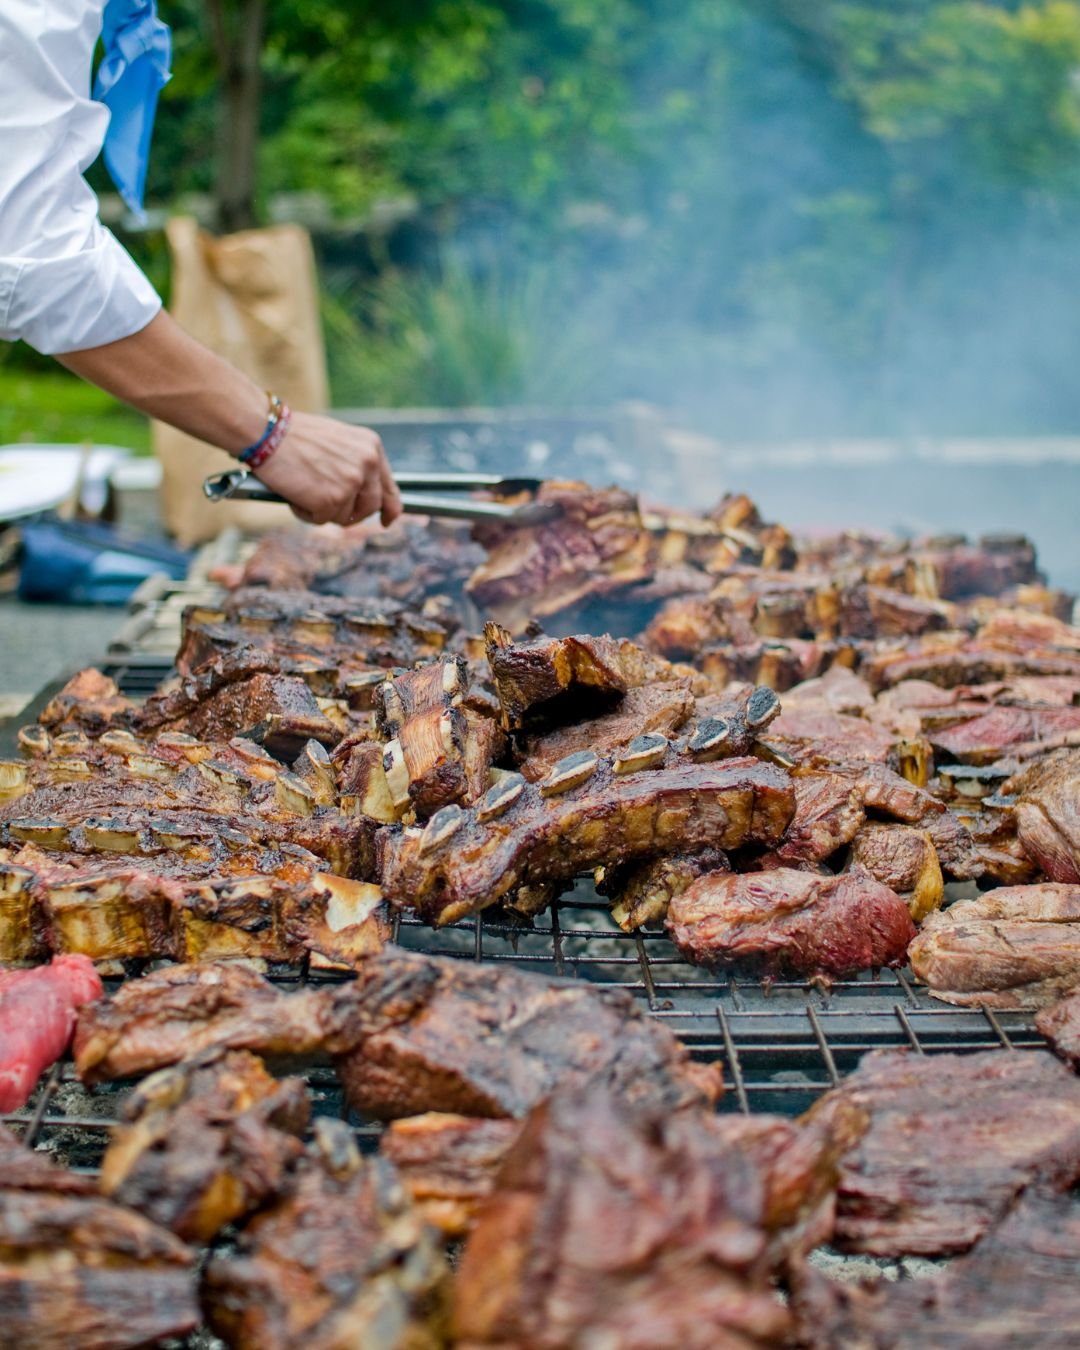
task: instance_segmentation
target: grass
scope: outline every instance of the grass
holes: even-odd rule
[[[0,367],[0,444],[21,442],[52,443],[77,443],[90,442],[126,447],[141,455],[151,454],[149,420],[92,386],[86,384],[67,372],[38,372]]]

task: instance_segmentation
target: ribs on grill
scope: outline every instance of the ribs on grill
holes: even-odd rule
[[[361,1159],[351,1130],[340,1121],[319,1120],[316,1147],[301,1168],[291,1193],[252,1219],[241,1232],[235,1253],[216,1256],[207,1268],[202,1297],[210,1326],[232,1350],[336,1350],[345,1346],[374,1350],[438,1350],[445,1346],[449,1272],[436,1233],[425,1224],[385,1158]]]
[[[667,916],[667,929],[678,950],[690,961],[709,966],[729,966],[768,976],[823,977],[848,975],[861,970],[901,965],[915,931],[906,902],[859,867],[834,877],[788,868],[741,874],[715,873],[704,875],[671,900]]]
[[[852,1104],[869,1118],[868,1129],[841,1162],[834,1243],[843,1250],[881,1256],[949,1254],[967,1249],[1004,1215],[1020,1191],[1041,1182],[1064,1192],[1080,1178],[1080,1081],[1048,1052],[1000,1050],[979,1053],[919,1055],[904,1051],[875,1051],[864,1057],[856,1071],[817,1102],[808,1117],[833,1109],[838,1100]]]
[[[414,909],[434,924],[445,924],[493,904],[521,886],[558,884],[597,866],[710,847],[727,850],[747,844],[776,845],[790,820],[794,804],[790,780],[781,769],[748,758],[696,764],[667,755],[670,767],[636,768],[637,761],[604,761],[587,751],[560,762],[540,784],[526,784],[522,778],[502,780],[473,809],[444,808],[422,829],[385,830],[380,837],[382,887],[390,903]]]
[[[1078,988],[1039,1013],[1036,1018],[1036,1025],[1041,1034],[1045,1036],[1054,1052],[1080,1072],[1080,983]]]
[[[101,1188],[108,1197],[138,1211],[190,1242],[208,1242],[225,1226],[280,1195],[288,1187],[289,1171],[303,1151],[300,1141],[309,1119],[307,1092],[301,1079],[274,1080],[257,1057],[243,1052],[212,1052],[147,1077],[125,1101],[102,1165]]]
[[[50,965],[28,970],[0,971],[0,1114],[15,1111],[27,1101],[41,1076],[69,1047],[75,1025],[77,1008],[102,996],[103,987],[96,970],[85,956],[69,955],[56,958]]]
[[[192,1331],[200,1321],[196,1292],[194,1252],[171,1233],[133,1211],[99,1196],[92,1181],[51,1164],[42,1154],[27,1151],[6,1131],[0,1128],[0,1345],[38,1350],[128,1350]]]
[[[994,1008],[1045,1007],[1080,982],[1080,885],[1041,883],[993,890],[976,900],[960,902],[931,918],[911,946],[909,954],[913,972],[935,997],[957,1005]]]

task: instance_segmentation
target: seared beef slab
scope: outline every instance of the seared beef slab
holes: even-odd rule
[[[861,790],[853,776],[811,771],[793,775],[796,811],[776,854],[788,864],[823,861],[854,839],[865,819]]]
[[[909,956],[914,973],[935,997],[957,1005],[999,1008],[1045,1007],[1080,982],[1080,886],[1054,883],[998,888],[975,900],[960,902],[930,918],[910,948]]]
[[[857,1070],[814,1105],[809,1120],[843,1100],[867,1114],[870,1127],[841,1162],[835,1242],[842,1250],[884,1256],[949,1254],[967,1249],[1003,1216],[1019,1192],[1038,1182],[1065,1191],[1080,1178],[1080,1081],[1048,1052],[997,1050],[983,1053],[918,1055],[905,1051],[876,1051],[864,1057]]]
[[[124,1102],[120,1123],[115,1128],[102,1165],[101,1188],[107,1196],[138,1211],[190,1242],[208,1242],[223,1228],[287,1189],[289,1170],[303,1152],[300,1139],[308,1123],[309,1109],[304,1081],[294,1078],[277,1083],[257,1057],[246,1053],[213,1051],[147,1077]]]
[[[1034,1192],[1023,1197],[1013,1210],[967,1255],[956,1260],[937,1276],[893,1282],[882,1280],[868,1287],[830,1282],[810,1269],[798,1281],[794,1307],[800,1326],[799,1344],[818,1350],[1004,1350],[1027,1350],[1073,1350],[1080,1342],[1080,1204],[1072,1197]]]
[[[29,1152],[0,1128],[0,1344],[8,1350],[125,1350],[190,1332],[201,1321],[196,1297],[195,1253],[171,1233],[138,1214],[97,1195],[93,1182],[52,1165],[42,1154]]]
[[[485,647],[504,727],[508,730],[519,730],[528,722],[554,722],[579,719],[583,709],[616,702],[630,687],[622,666],[620,643],[607,636],[577,636],[554,639],[543,638],[515,643],[511,634],[494,623],[485,625]]]
[[[533,1111],[499,1173],[493,1195],[479,1214],[465,1247],[455,1288],[454,1329],[462,1344],[478,1347],[530,1346],[540,1350],[571,1350],[592,1344],[639,1350],[673,1345],[698,1350],[784,1345],[791,1323],[769,1280],[777,1263],[827,1231],[837,1140],[827,1129],[764,1117],[746,1120],[691,1112],[673,1116],[634,1112],[604,1093],[561,1093]],[[846,1129],[857,1135],[858,1123],[847,1120]]]
[[[790,820],[794,805],[791,783],[784,771],[748,758],[701,764],[681,762],[636,772],[621,772],[618,758],[612,764],[584,753],[561,762],[540,785],[503,781],[473,809],[445,808],[422,829],[385,830],[380,837],[382,887],[390,903],[417,910],[433,924],[446,924],[497,902],[520,886],[557,883],[599,866],[678,851],[776,844]]]
[[[362,965],[355,980],[285,995],[250,970],[228,965],[172,967],[128,983],[81,1018],[75,1040],[75,1063],[83,1081],[94,1082],[159,1069],[205,1049],[243,1049],[273,1057],[335,1056],[350,1102],[359,1110],[386,1120],[436,1110],[486,1117],[521,1117],[560,1084],[601,1084],[627,1099],[670,1111],[714,1101],[721,1089],[720,1066],[693,1064],[685,1048],[667,1028],[646,1015],[626,991],[529,974],[507,965],[487,966],[390,950]]]
[[[391,1165],[382,1158],[361,1159],[351,1130],[341,1122],[321,1120],[318,1125],[318,1154],[306,1160],[291,1194],[249,1222],[240,1235],[236,1253],[213,1258],[204,1279],[203,1301],[212,1329],[234,1350],[435,1350],[447,1345],[445,1330],[449,1272],[437,1237],[410,1202]]]
[[[903,964],[908,945],[915,933],[906,902],[857,866],[847,873],[832,877],[785,868],[746,874],[715,873],[701,877],[672,899],[667,916],[667,929],[678,950],[689,960],[704,965],[739,967],[759,975],[840,976],[863,970]]]
[[[666,1027],[649,1017],[627,991],[529,974],[513,967],[389,953],[361,968],[358,980],[360,1004],[365,1002],[364,985],[406,980],[413,970],[433,979],[423,1001],[406,1016],[387,1017],[385,1025],[364,1035],[338,1065],[348,1098],[356,1109],[385,1120],[437,1110],[486,1117],[520,1117],[559,1086],[601,1085],[624,1101],[673,1112],[714,1101],[721,1091],[720,1065],[692,1063],[684,1046]]]

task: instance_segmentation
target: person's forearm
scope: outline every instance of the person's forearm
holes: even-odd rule
[[[145,413],[236,455],[260,438],[268,418],[267,394],[258,384],[190,336],[162,310],[139,334],[102,346],[57,357],[70,370]]]

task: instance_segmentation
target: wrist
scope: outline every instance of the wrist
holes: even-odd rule
[[[245,390],[245,397],[223,415],[218,436],[214,437],[217,444],[235,459],[239,460],[267,435],[273,405],[267,391],[254,386],[249,390]]]

